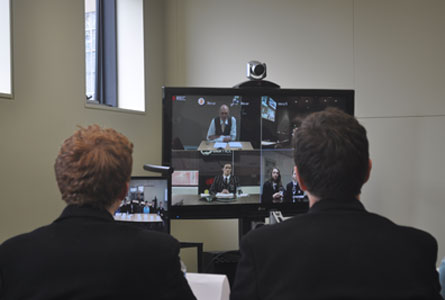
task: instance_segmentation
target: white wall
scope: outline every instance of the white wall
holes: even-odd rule
[[[356,114],[368,131],[371,155],[374,165],[370,181],[364,186],[362,198],[368,210],[384,215],[398,223],[421,228],[433,234],[439,242],[439,258],[445,256],[445,219],[441,216],[445,209],[445,161],[442,156],[445,151],[445,76],[443,72],[445,68],[445,20],[441,17],[445,12],[445,2],[440,0],[389,0],[369,1],[363,0],[303,1],[279,0],[273,1],[259,0],[168,0],[166,14],[166,86],[208,86],[229,87],[245,80],[245,63],[255,58],[268,64],[268,79],[286,88],[332,88],[356,90]],[[172,225],[172,234],[188,239],[205,242],[204,248],[226,250],[237,248],[237,220],[218,221],[175,221]]]

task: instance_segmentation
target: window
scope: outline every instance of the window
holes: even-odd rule
[[[96,0],[87,0],[85,6],[85,30],[86,70],[86,96],[88,100],[96,99],[95,90],[95,76],[96,72],[95,68],[96,42]]]
[[[12,71],[11,63],[12,59],[11,48],[11,4],[10,0],[0,0],[0,97],[12,97],[12,77],[11,73]]]
[[[145,84],[143,24],[143,0],[85,0],[85,33],[86,99],[87,103],[91,103],[121,108],[141,111],[145,111]]]

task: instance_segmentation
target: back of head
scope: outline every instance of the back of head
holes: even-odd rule
[[[310,193],[319,198],[346,198],[355,196],[360,194],[362,186],[367,179],[369,164],[369,148],[365,128],[353,117],[335,108],[329,108],[325,111],[314,113],[306,117],[301,125],[294,133],[294,159],[301,178]]]
[[[101,208],[108,208],[114,203],[122,192],[131,175],[132,165],[132,158],[133,144],[123,135],[117,132],[113,129],[104,129],[95,124],[86,128],[81,128],[70,137],[64,141],[55,163],[55,167],[56,179],[63,198],[68,204],[89,205]]]

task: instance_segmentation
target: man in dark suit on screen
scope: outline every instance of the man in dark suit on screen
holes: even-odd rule
[[[112,129],[103,129],[96,125],[81,128],[63,143],[55,163],[56,179],[63,199],[67,204],[60,217],[51,224],[7,240],[0,247],[0,299],[65,299],[182,299],[195,299],[180,267],[179,252],[179,243],[169,235],[115,222],[112,215],[127,194],[132,167],[132,158],[133,144],[123,135]]]
[[[437,242],[430,234],[414,228],[396,225],[387,218],[366,211],[360,200],[361,186],[368,180],[371,169],[366,131],[355,118],[335,109],[328,110],[309,115],[294,133],[294,154],[295,170],[300,187],[308,194],[310,208],[308,212],[275,225],[264,226],[249,233],[243,238],[240,245],[241,255],[231,296],[231,300],[274,299],[442,299],[439,294],[440,287],[436,270]]]
[[[238,178],[234,175],[232,175],[232,167],[231,163],[225,163],[222,169],[222,175],[219,175],[215,176],[213,183],[211,185],[210,189],[210,193],[214,195],[218,193],[228,194],[231,193],[236,194],[236,192],[238,185]]]

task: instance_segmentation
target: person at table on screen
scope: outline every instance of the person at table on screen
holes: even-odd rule
[[[103,129],[96,124],[85,128],[81,128],[64,141],[55,162],[55,176],[62,198],[67,204],[62,213],[53,223],[30,232],[11,238],[0,245],[0,299],[165,299],[195,299],[182,271],[179,256],[180,243],[168,234],[116,222],[112,216],[128,193],[132,163],[133,144],[123,135],[112,129]],[[129,257],[138,264],[130,263],[121,257]]]
[[[294,203],[297,202],[301,202],[306,201],[305,193],[304,192],[300,187],[297,180],[295,170],[293,170],[292,175],[292,180],[286,185],[286,189],[284,193],[284,202]]]
[[[281,177],[280,170],[277,168],[273,168],[272,170],[270,179],[266,181],[263,185],[262,194],[262,203],[279,203],[283,201],[283,197],[284,189],[281,181]]]
[[[234,116],[230,116],[230,111],[228,105],[222,104],[219,109],[219,116],[212,119],[208,130],[207,137],[207,141],[218,142],[228,142],[236,140],[236,131],[237,133],[236,124],[236,120]]]
[[[232,175],[232,167],[231,163],[225,163],[222,169],[222,175],[218,175],[215,177],[213,182],[210,188],[210,193],[213,194],[222,193],[226,194],[231,193],[235,194],[237,189],[238,183],[238,178],[234,175]]]

